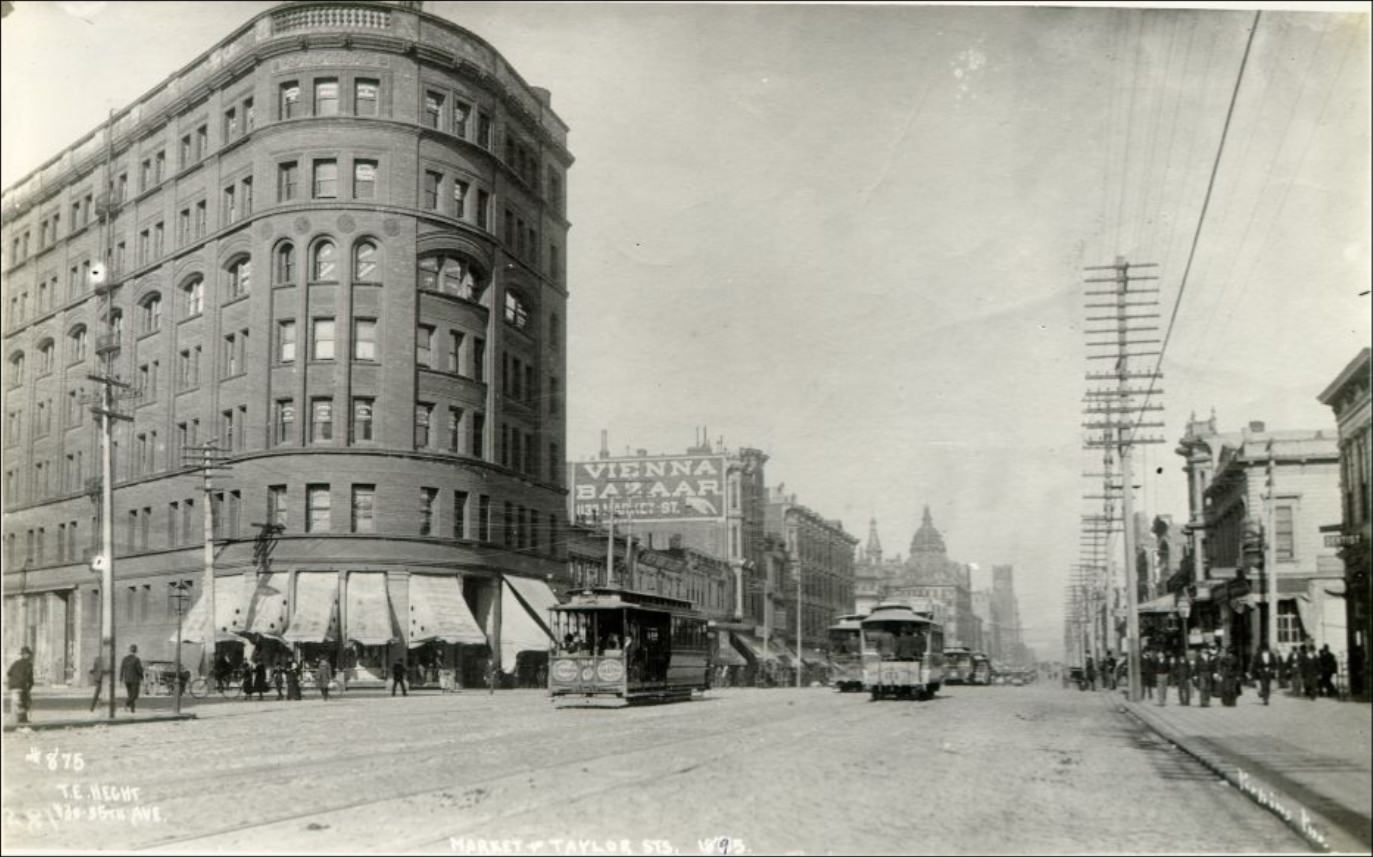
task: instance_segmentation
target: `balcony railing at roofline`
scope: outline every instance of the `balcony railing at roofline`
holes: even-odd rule
[[[284,9],[272,15],[272,28],[274,34],[311,30],[364,29],[389,29],[391,22],[391,10],[372,6],[341,6],[330,4]]]

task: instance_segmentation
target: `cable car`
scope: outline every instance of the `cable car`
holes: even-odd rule
[[[831,683],[841,692],[858,691],[863,690],[861,644],[861,622],[863,614],[842,616],[836,623],[827,629],[828,647],[827,659]]]
[[[965,646],[959,645],[950,645],[944,649],[944,682],[948,685],[973,683],[975,665],[973,652]]]
[[[992,680],[992,672],[990,659],[986,654],[979,652],[972,652],[973,664],[973,675],[970,683],[981,685],[990,685]]]
[[[886,697],[926,699],[937,693],[943,681],[943,628],[929,614],[917,612],[905,604],[883,603],[860,621],[863,671],[863,688],[871,693],[874,700]]]
[[[556,706],[620,707],[638,702],[685,700],[709,687],[710,658],[706,616],[693,609],[689,601],[615,588],[595,588],[574,593],[568,602],[550,609],[551,628],[557,641],[551,650],[548,677],[550,695]]]

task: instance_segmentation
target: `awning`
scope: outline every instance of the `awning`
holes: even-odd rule
[[[1168,594],[1158,598],[1142,603],[1137,606],[1138,613],[1143,614],[1168,614],[1177,612],[1176,601],[1176,596],[1172,594]]]
[[[381,572],[350,573],[347,579],[346,639],[364,645],[385,645],[396,639],[385,573]]]
[[[243,641],[237,634],[246,630],[248,612],[253,586],[252,578],[239,574],[215,578],[215,594],[216,642]],[[206,600],[203,593],[183,618],[181,639],[183,643],[202,644],[206,642],[207,634],[206,624],[207,614]],[[175,642],[176,636],[169,637],[169,642]]]
[[[527,578],[503,577],[499,638],[501,665],[503,671],[508,673],[514,670],[518,653],[522,651],[546,651],[553,639],[547,624],[547,608],[557,603],[556,598],[544,582]]]
[[[282,637],[287,641],[301,643],[315,643],[338,639],[338,576],[336,572],[301,572],[296,575],[296,598],[288,628]]]
[[[438,640],[451,643],[484,644],[487,640],[468,607],[462,592],[462,577],[456,576],[412,575],[409,579],[409,608],[410,614],[409,645],[413,647],[429,641]]]
[[[731,635],[728,631],[718,631],[717,636],[718,644],[714,663],[730,666],[747,666],[747,661],[734,647],[730,639]]]
[[[256,575],[256,585],[253,593],[248,624],[245,633],[281,640],[289,618],[288,597],[289,574],[281,572]]]
[[[777,661],[779,648],[775,642],[769,641],[765,654],[763,643],[761,639],[749,634],[737,633],[733,635],[735,639],[752,657],[756,661],[760,662],[768,660]]]

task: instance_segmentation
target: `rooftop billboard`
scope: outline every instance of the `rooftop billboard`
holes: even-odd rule
[[[605,521],[613,512],[615,519],[643,522],[700,520],[722,520],[725,514],[726,457],[717,455],[682,455],[672,456],[620,458],[570,463],[573,519]]]

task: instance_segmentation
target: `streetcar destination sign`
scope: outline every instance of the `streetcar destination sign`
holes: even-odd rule
[[[612,513],[616,519],[630,519],[642,522],[721,519],[725,512],[724,496],[727,467],[725,457],[704,455],[620,458],[570,463],[574,517],[581,519],[606,520]]]

